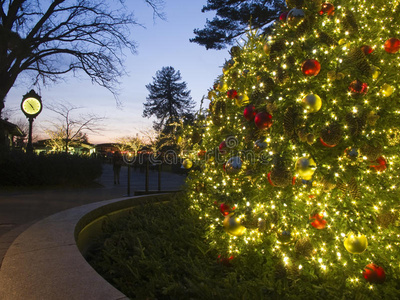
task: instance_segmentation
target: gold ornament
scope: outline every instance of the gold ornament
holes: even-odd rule
[[[243,94],[239,94],[235,101],[236,101],[236,105],[240,107],[241,106],[243,106],[249,103],[249,98],[246,93],[245,95],[243,92]]]
[[[379,68],[375,66],[373,66],[371,67],[372,73],[372,77],[375,81],[378,78],[381,73]]]
[[[383,84],[381,89],[380,91],[384,97],[388,97],[392,95],[394,91],[394,89],[391,85],[384,83],[386,84]]]
[[[316,169],[316,164],[313,158],[309,158],[303,157],[298,160],[297,159],[296,165],[295,167],[296,171],[301,178],[305,180],[311,180],[312,177]]]
[[[347,251],[353,254],[360,254],[365,251],[366,247],[367,249],[368,243],[367,239],[364,235],[358,234],[357,237],[354,233],[349,233],[347,237],[344,241],[344,245]]]
[[[229,234],[235,236],[239,236],[243,235],[246,230],[246,227],[245,227],[240,224],[240,220],[235,218],[233,215],[234,214],[230,214],[226,216],[223,222],[223,226],[225,231]]]
[[[193,164],[191,160],[189,159],[185,159],[182,164],[182,165],[185,169],[189,169],[191,168]]]
[[[269,55],[270,53],[270,45],[267,43],[266,42],[263,46],[263,50],[266,55]]]
[[[302,101],[302,106],[306,109],[308,113],[313,113],[319,111],[322,105],[322,101],[320,97],[318,95],[310,94],[309,93]]]

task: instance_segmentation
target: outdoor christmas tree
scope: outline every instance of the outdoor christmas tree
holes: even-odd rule
[[[201,217],[208,225],[207,239],[211,247],[219,252],[219,262],[237,266],[244,256],[263,262],[272,269],[265,271],[265,279],[271,289],[286,285],[287,289],[281,289],[282,295],[305,292],[298,295],[300,299],[313,295],[363,297],[395,299],[400,297],[400,233],[399,229],[400,119],[400,0],[337,0],[327,4],[317,0],[287,1],[288,10],[279,17],[268,37],[252,31],[244,41],[231,49],[231,59],[225,63],[222,74],[209,92],[210,105],[204,122],[187,130],[184,141],[190,144],[192,152],[185,152],[186,167],[193,165],[188,182],[188,196]]]

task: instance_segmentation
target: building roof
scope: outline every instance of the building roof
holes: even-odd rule
[[[25,136],[25,135],[22,131],[17,125],[7,121],[7,120],[0,119],[0,123],[4,126],[7,131],[14,136]]]

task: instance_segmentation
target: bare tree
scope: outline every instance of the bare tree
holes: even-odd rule
[[[57,149],[63,149],[64,153],[68,153],[68,148],[71,142],[88,142],[87,132],[96,133],[101,130],[101,123],[105,118],[90,113],[88,114],[80,114],[76,116],[74,114],[75,111],[80,109],[83,107],[77,107],[67,102],[65,103],[56,103],[47,107],[50,110],[54,112],[59,116],[56,122],[52,122],[54,128],[45,130],[50,139],[50,145]]]
[[[127,48],[134,53],[136,49],[136,43],[130,39],[130,26],[139,25],[127,8],[124,0],[50,0],[46,1],[32,0],[0,0],[0,117],[6,96],[20,74],[27,71],[35,79],[34,84],[45,83],[49,81],[56,81],[63,75],[71,71],[82,71],[96,83],[108,89],[116,95],[115,87],[119,76],[123,73],[123,49]],[[152,7],[155,16],[163,17],[160,11],[164,0],[143,0]]]

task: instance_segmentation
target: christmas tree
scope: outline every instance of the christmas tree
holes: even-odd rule
[[[191,147],[197,155],[186,153],[185,158],[193,163],[188,186],[192,206],[208,224],[207,241],[219,254],[219,261],[236,266],[245,256],[263,262],[273,270],[268,280],[272,289],[286,284],[291,290],[282,289],[281,294],[286,296],[323,289],[322,295],[341,295],[345,298],[358,296],[393,299],[400,297],[399,209],[400,77],[400,0],[337,0],[327,4],[317,0],[287,1],[288,9],[278,19],[268,37],[252,30],[243,42],[230,49],[231,59],[225,62],[221,75],[209,92],[210,105],[206,118],[200,125],[189,128],[185,140],[188,144],[194,136]]]

